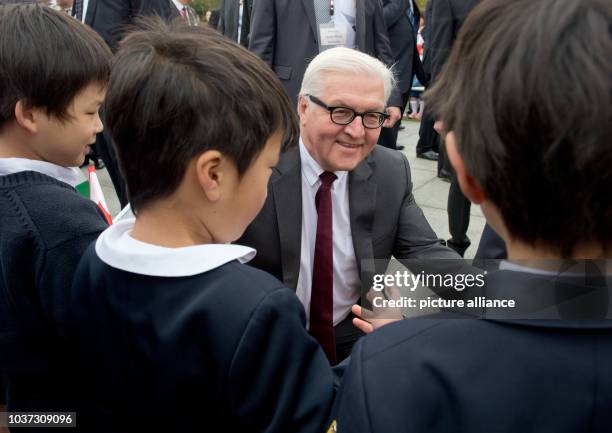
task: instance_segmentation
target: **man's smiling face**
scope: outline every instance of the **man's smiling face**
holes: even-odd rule
[[[372,151],[379,138],[381,129],[365,129],[362,123],[362,118],[357,115],[349,125],[338,125],[332,122],[329,111],[309,101],[307,97],[301,95],[298,106],[301,137],[310,154],[325,171],[351,171]],[[324,81],[322,94],[313,95],[329,106],[342,106],[351,108],[358,112],[373,111],[384,112],[385,105],[383,81],[379,78],[369,76],[335,73],[321,74]]]

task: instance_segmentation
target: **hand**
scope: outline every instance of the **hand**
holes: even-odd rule
[[[351,309],[352,313],[357,317],[352,320],[353,325],[367,335],[376,329],[404,318],[399,308],[393,308],[389,307],[385,308],[375,308],[375,312],[365,309],[358,305],[353,305]],[[388,289],[389,299],[399,299],[400,295],[399,290],[393,286]],[[378,292],[370,291],[366,296],[371,302]]]
[[[398,120],[400,120],[401,116],[401,111],[399,107],[388,107],[386,111],[388,115],[389,113],[389,118],[387,118],[383,124],[383,127],[388,128],[389,128],[393,127]]]
[[[441,121],[436,121],[434,124],[434,130],[439,134],[442,139],[446,139],[445,138],[447,131],[445,130],[445,126],[443,122]]]

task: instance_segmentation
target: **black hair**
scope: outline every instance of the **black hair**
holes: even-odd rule
[[[605,250],[612,244],[612,2],[605,0],[486,0],[474,9],[466,21],[441,76],[428,95],[430,105],[449,131],[454,132],[459,150],[468,171],[480,184],[489,200],[499,209],[509,233],[521,241],[558,251],[568,258],[579,243],[599,242]]]
[[[136,212],[151,202],[174,192],[182,180],[188,164],[192,159],[207,150],[217,150],[231,158],[241,176],[263,149],[269,137],[277,131],[284,131],[284,145],[295,141],[297,134],[297,121],[295,113],[281,84],[271,69],[256,56],[207,26],[185,26],[179,21],[167,25],[158,18],[140,19],[139,30],[130,33],[120,45],[112,71],[106,101],[106,121],[117,150],[132,209]]]
[[[104,87],[109,78],[112,53],[103,40],[94,31],[63,12],[35,4],[0,5],[0,129],[13,120],[15,107],[18,101],[23,101],[25,106],[45,109],[48,114],[65,121],[69,117],[67,111],[74,98],[91,83],[98,83]]]

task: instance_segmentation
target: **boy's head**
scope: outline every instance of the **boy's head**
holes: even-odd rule
[[[466,21],[443,73],[429,95],[431,105],[449,133],[446,142],[449,158],[457,170],[459,182],[467,197],[481,205],[488,220],[506,239],[566,257],[575,256],[586,245],[597,245],[598,249],[609,252],[612,242],[612,3],[608,0],[487,0],[477,7]]]
[[[106,101],[107,123],[117,149],[132,208],[137,215],[162,199],[168,199],[187,188],[192,192],[193,206],[210,205],[208,222],[220,231],[212,236],[216,242],[235,240],[260,210],[267,194],[267,183],[281,146],[294,141],[297,136],[297,122],[288,98],[274,73],[257,57],[208,27],[189,27],[177,22],[171,28],[158,20],[141,21],[142,30],[132,33],[123,41],[115,59]]]
[[[0,7],[0,155],[42,160],[65,166],[80,165],[96,135],[102,128],[98,113],[110,72],[111,52],[102,39],[92,30],[66,14],[39,5],[9,5]]]

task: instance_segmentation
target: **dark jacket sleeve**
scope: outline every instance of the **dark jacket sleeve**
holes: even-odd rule
[[[384,19],[388,29],[389,28],[392,27],[401,17],[406,11],[409,6],[409,0],[388,0],[383,3],[383,9]]]
[[[233,356],[229,373],[228,384],[231,401],[232,412],[248,426],[248,431],[271,432],[305,432],[320,433],[328,419],[334,395],[334,374],[319,344],[306,332],[303,308],[295,294],[287,289],[272,292],[262,300],[255,310]]]
[[[222,34],[225,34],[225,16],[226,12],[225,11],[226,9],[225,0],[222,0],[222,1],[219,8],[220,10],[220,14],[219,21],[217,26],[217,30]]]
[[[431,20],[431,43],[429,47],[431,57],[431,64],[432,76],[434,79],[438,76],[450,54],[454,39],[455,27],[454,19],[452,9],[449,0],[436,0],[432,7]]]
[[[404,175],[402,181],[407,183],[406,191],[400,211],[397,231],[393,254],[401,263],[403,259],[442,258],[459,259],[462,258],[452,250],[442,245],[437,236],[427,221],[422,211],[416,203],[412,191],[412,185],[409,165],[406,157],[402,158],[404,166]]]
[[[378,0],[374,0],[375,5],[373,19],[374,42],[376,55],[380,60],[388,66],[391,67],[394,63],[388,32],[387,25],[384,18],[382,3]],[[387,103],[388,106],[402,107],[402,96],[400,91],[396,88],[392,92]]]
[[[134,17],[142,16],[157,15],[167,21],[170,21],[179,16],[178,10],[173,4],[172,0],[134,0]]]
[[[267,64],[272,67],[274,60],[274,55],[276,32],[276,23],[275,0],[256,0],[253,5],[251,20],[251,31],[249,45],[249,50],[258,56]]]
[[[336,432],[349,433],[370,433],[372,430],[368,405],[366,403],[366,390],[364,386],[363,375],[363,339],[356,343],[352,351],[350,363],[343,377],[343,381],[334,404],[331,423],[336,423]],[[384,401],[379,403],[384,406]]]

